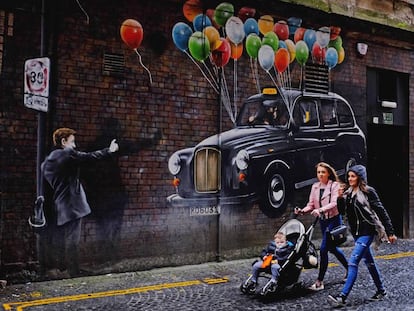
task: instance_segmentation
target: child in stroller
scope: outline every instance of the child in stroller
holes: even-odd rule
[[[316,220],[306,232],[302,223],[296,219],[291,219],[284,224],[277,232],[274,237],[274,241],[271,241],[262,252],[259,260],[256,260],[252,265],[252,273],[247,280],[242,283],[240,287],[241,291],[246,294],[255,294],[258,284],[258,277],[262,275],[266,276],[271,273],[270,279],[260,291],[260,295],[265,296],[270,293],[275,293],[277,289],[283,289],[290,285],[295,285],[303,268],[317,268],[317,254],[315,248],[310,240]]]

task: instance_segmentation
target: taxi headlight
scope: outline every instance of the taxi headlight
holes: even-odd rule
[[[176,154],[173,154],[169,159],[168,164],[168,168],[171,174],[174,175],[178,174],[181,168],[181,164],[180,166],[181,161],[180,157]]]
[[[237,167],[241,170],[245,170],[248,166],[249,159],[249,155],[247,151],[243,149],[238,152],[236,158],[236,163]]]

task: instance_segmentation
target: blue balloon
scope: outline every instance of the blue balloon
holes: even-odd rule
[[[205,27],[210,26],[212,26],[212,23],[210,19],[207,15],[202,14],[198,14],[193,20],[193,24],[195,31],[202,31]]]
[[[338,53],[336,49],[332,47],[329,47],[326,52],[325,60],[327,65],[329,69],[331,69],[337,65],[338,61]]]
[[[255,33],[255,34],[259,35],[259,29],[257,21],[253,18],[248,18],[244,23],[244,29],[246,37],[251,33]]]
[[[174,25],[174,26],[172,30],[172,35],[173,41],[177,48],[184,52],[188,49],[188,43],[189,39],[193,33],[193,32],[190,26],[183,22],[179,22]]]
[[[304,40],[307,45],[309,50],[311,51],[315,42],[316,42],[316,31],[312,29],[307,29],[304,34]]]
[[[279,42],[278,49],[279,49],[283,48],[288,49],[287,46],[287,45],[283,40],[279,40]]]
[[[297,28],[301,27],[302,21],[302,19],[298,17],[289,17],[287,21],[289,28],[289,33],[291,37],[294,37],[294,33],[296,32]]]

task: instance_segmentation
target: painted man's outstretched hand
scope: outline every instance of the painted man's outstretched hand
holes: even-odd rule
[[[117,142],[116,143],[116,139],[113,139],[111,142],[110,147],[109,145],[109,150],[111,153],[115,152],[119,150],[119,146]]]

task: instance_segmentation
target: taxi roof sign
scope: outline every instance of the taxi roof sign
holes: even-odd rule
[[[271,95],[275,95],[277,94],[277,90],[276,88],[268,87],[267,88],[263,88],[262,93],[262,94]]]

